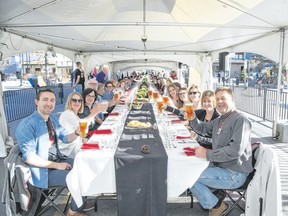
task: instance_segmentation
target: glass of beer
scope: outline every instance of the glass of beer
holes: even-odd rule
[[[163,101],[164,100],[161,99],[157,100],[157,108],[159,116],[161,114],[162,114]]]
[[[193,103],[192,105],[192,103],[189,103],[185,104],[185,111],[187,118],[187,120],[192,120],[194,115]]]
[[[153,94],[153,98],[155,102],[156,102],[156,101],[158,98],[158,91],[154,91]]]
[[[150,88],[148,91],[148,96],[150,100],[152,96],[152,90]]]
[[[168,96],[163,96],[163,101],[164,105],[168,105],[169,101],[169,100]]]
[[[79,135],[82,137],[86,137],[87,129],[87,121],[84,119],[80,119],[79,124],[80,131]]]
[[[117,92],[115,92],[113,98],[113,100],[117,101],[119,98],[119,93]]]

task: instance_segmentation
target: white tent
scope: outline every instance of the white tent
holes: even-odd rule
[[[288,61],[288,55],[284,48],[288,40],[285,36],[288,23],[288,0],[148,0],[36,0],[0,0],[0,51],[3,55],[2,59],[18,53],[36,50],[44,50],[52,46],[56,52],[67,56],[74,60],[81,59],[84,63],[84,67],[87,72],[96,64],[123,62],[125,67],[137,63],[141,64],[143,60],[157,62],[160,66],[164,60],[168,62],[180,62],[188,64],[194,77],[198,76],[201,81],[201,85],[211,86],[212,64],[218,57],[218,52],[253,52],[267,57],[282,64],[281,60]]]

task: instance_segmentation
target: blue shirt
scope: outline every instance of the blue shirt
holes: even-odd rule
[[[106,79],[106,77],[105,72],[104,74],[101,70],[100,74],[99,72],[96,78],[96,79],[98,82],[99,83],[105,83]]]
[[[106,90],[105,91],[102,97],[102,102],[104,100],[108,100],[106,101],[112,100],[114,95],[113,91],[110,92]]]
[[[32,156],[37,155],[42,158],[48,161],[48,156],[50,144],[49,138],[48,131],[45,119],[36,111],[23,120],[21,122],[18,126],[16,130],[16,138],[18,142],[20,150],[22,154],[22,160],[25,161]],[[31,171],[32,177],[32,184],[37,187],[42,188],[48,188],[48,168],[42,168],[36,167],[29,165]],[[50,119],[52,122],[57,138],[61,140],[65,143],[69,142],[68,141],[67,132],[60,125],[57,117],[53,114],[51,114]]]

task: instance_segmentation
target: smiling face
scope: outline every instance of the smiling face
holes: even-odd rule
[[[186,90],[180,90],[179,92],[179,96],[180,100],[185,101],[186,101]]]
[[[94,103],[96,96],[94,91],[91,91],[85,98],[85,104],[90,107]]]
[[[198,89],[196,88],[190,88],[189,93],[188,91],[189,98],[191,102],[198,102],[200,99],[200,93]]]
[[[82,97],[79,97],[81,96],[75,94],[71,99],[71,108],[74,113],[78,113],[81,108],[82,104]]]
[[[214,103],[215,99],[213,102],[213,98],[206,96],[208,97],[203,98],[202,105],[203,109],[207,110],[205,111],[210,111],[214,110]]]
[[[235,107],[235,105],[233,96],[226,91],[225,90],[221,90],[216,93],[216,105],[218,112],[222,115],[229,112],[230,111]]]
[[[176,98],[177,93],[176,89],[172,86],[171,85],[168,89],[168,90],[170,97],[174,98],[175,96]]]
[[[41,92],[39,96],[39,99],[35,99],[35,105],[36,103],[38,113],[45,119],[48,119],[49,115],[51,114],[55,107],[56,101],[56,99],[55,94],[54,94],[50,92]]]

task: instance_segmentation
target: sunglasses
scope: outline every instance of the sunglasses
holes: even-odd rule
[[[199,92],[195,91],[197,92],[189,92],[189,96],[190,95],[194,94],[195,95]]]
[[[82,103],[83,100],[82,99],[78,99],[72,98],[71,101],[75,103],[78,103],[76,102],[81,103]]]

